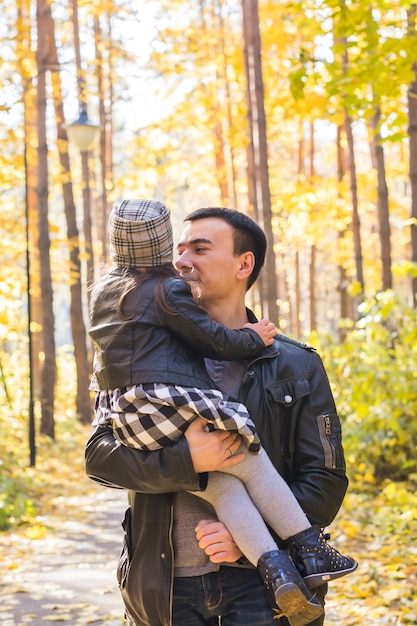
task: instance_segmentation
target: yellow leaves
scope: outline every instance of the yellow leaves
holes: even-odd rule
[[[403,532],[398,518],[401,514],[393,503],[401,503],[405,510],[407,499],[413,507],[415,496],[407,490],[407,485],[390,482],[373,498],[365,493],[357,491],[348,494],[340,516],[330,529],[337,537],[337,546],[339,550],[356,558],[359,563],[359,568],[355,573],[337,581],[333,581],[329,587],[326,616],[326,624],[338,623],[347,626],[358,626],[358,624],[397,625],[415,624],[417,605],[417,552],[414,541],[417,531],[416,519],[411,520],[407,528],[407,532]]]
[[[398,483],[390,482],[384,488],[383,492],[386,498],[393,503],[401,506],[410,504],[411,493],[403,486],[399,487]]]
[[[36,524],[26,529],[25,534],[26,537],[31,540],[37,540],[42,539],[45,537],[47,530],[45,526],[38,524]]]
[[[88,433],[86,429],[77,430],[72,420],[62,420],[57,426],[66,430],[60,434],[59,443],[40,439],[38,466],[26,475],[36,482],[36,498],[42,517],[35,518],[31,526],[0,534],[0,573],[7,591],[0,607],[0,621],[7,626],[29,622],[40,626],[44,623],[66,623],[72,626],[95,624],[102,626],[122,626],[123,610],[114,574],[121,540],[120,520],[125,506],[125,494],[100,488],[84,476],[81,450]],[[377,488],[362,478],[346,498],[338,518],[330,527],[331,543],[344,553],[358,559],[359,567],[356,572],[330,584],[326,608],[326,626],[407,626],[417,623],[417,499],[412,482],[396,483],[389,481]],[[97,583],[94,593],[94,604],[88,599],[91,592],[84,580],[91,580]],[[356,468],[361,477],[366,476],[366,464],[362,463]]]
[[[65,430],[59,444],[38,438],[38,464],[36,470],[27,470],[27,478],[34,481],[35,498],[41,517],[34,518],[32,524],[25,527],[17,526],[11,531],[0,533],[0,622],[6,626],[22,626],[26,623],[42,624],[63,623],[73,626],[92,624],[103,626],[123,626],[123,608],[115,576],[115,570],[119,553],[120,523],[126,503],[124,493],[98,487],[85,476],[82,461],[82,448],[90,429],[76,427],[72,422],[72,432]],[[115,515],[107,515],[112,509]],[[92,580],[95,588],[91,592]]]
[[[60,605],[54,604],[44,605],[43,609],[44,608],[54,611],[42,617],[44,621],[59,622],[67,622],[73,619],[74,615],[71,610],[76,610],[90,606],[85,603],[83,604],[78,604]]]
[[[360,295],[362,293],[362,289],[360,283],[357,281],[353,281],[348,287],[348,291],[349,295],[353,298]]]
[[[349,520],[345,521],[340,521],[339,526],[343,532],[343,535],[348,539],[356,538],[358,534],[359,528],[359,524],[353,520]]]

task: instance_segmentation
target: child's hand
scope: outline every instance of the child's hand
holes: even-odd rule
[[[277,334],[277,330],[274,324],[267,319],[263,319],[258,322],[245,324],[245,328],[250,328],[256,332],[261,338],[264,342],[265,346],[269,346],[273,343],[275,335]]]

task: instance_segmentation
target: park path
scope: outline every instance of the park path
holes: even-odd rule
[[[58,622],[70,626],[120,626],[127,624],[123,619],[123,607],[116,580],[116,568],[122,540],[121,522],[127,503],[126,492],[103,487],[76,473],[74,482],[67,491],[72,495],[64,496],[65,489],[60,487],[49,499],[48,514],[40,517],[29,527],[0,533],[0,626],[50,626]],[[408,550],[409,565],[401,565],[404,556],[402,545],[395,549],[394,538],[380,537],[369,528],[345,535],[343,531],[353,525],[348,514],[342,511],[337,522],[332,527],[336,540],[332,537],[333,544],[359,560],[360,567],[354,574],[331,583],[326,605],[326,626],[406,626],[417,623],[416,570],[413,543]]]
[[[14,533],[4,533],[0,535],[0,625],[5,626],[47,626],[58,622],[72,626],[91,624],[110,626],[119,626],[124,623],[123,608],[117,584],[115,572],[122,539],[122,530],[120,524],[126,504],[126,492],[105,488],[89,481],[85,493],[66,500],[64,496],[55,503],[53,514],[38,519],[36,526]]]

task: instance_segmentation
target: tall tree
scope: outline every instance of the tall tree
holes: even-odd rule
[[[99,111],[100,131],[99,147],[101,187],[101,195],[98,199],[96,210],[96,236],[101,245],[101,256],[103,261],[108,262],[108,247],[107,222],[110,209],[109,197],[114,188],[113,173],[113,117],[112,113],[113,107],[112,57],[113,53],[111,30],[111,15],[106,13],[102,18],[107,25],[107,35],[104,39],[99,15],[94,15],[94,37],[95,41],[96,69],[95,73],[97,79],[99,102]],[[99,10],[103,11],[100,5]]]
[[[389,199],[385,163],[384,150],[381,141],[380,125],[381,111],[380,106],[376,105],[374,114],[371,118],[372,129],[371,146],[371,150],[374,156],[374,166],[377,173],[377,209],[382,269],[382,290],[392,289],[391,233],[389,215]]]
[[[362,247],[361,228],[358,201],[358,196],[357,175],[353,132],[352,127],[352,120],[345,106],[345,130],[347,138],[349,161],[350,185],[352,208],[352,230],[354,249],[354,255],[356,271],[356,278],[360,291],[360,298],[363,298],[365,285],[364,284]]]
[[[27,288],[28,308],[29,340],[32,354],[31,375],[32,394],[31,401],[40,397],[41,381],[40,355],[44,353],[43,344],[41,301],[40,303],[39,260],[38,247],[34,244],[38,231],[37,184],[37,136],[36,103],[36,63],[35,54],[28,55],[28,48],[32,49],[31,41],[32,33],[32,21],[30,13],[30,2],[23,0],[19,0],[17,4],[16,53],[18,63],[25,58],[27,62],[23,65],[21,74],[22,86],[22,96],[24,112],[23,124],[24,128],[24,162],[25,200],[27,216],[26,224],[28,241],[27,257]]]
[[[84,242],[84,250],[86,258],[87,278],[87,282],[94,280],[94,260],[92,240],[91,213],[91,194],[90,183],[89,154],[88,150],[81,150],[82,172],[83,208]],[[78,98],[80,113],[87,115],[87,107],[86,84],[85,74],[81,58],[78,11],[78,0],[71,0],[71,10],[74,35],[74,45],[77,79]]]
[[[47,0],[37,0],[37,12],[36,16],[38,45],[37,54],[37,78],[38,88],[37,92],[38,160],[38,190],[39,234],[38,245],[40,261],[40,276],[42,311],[43,343],[45,356],[42,370],[41,393],[41,433],[54,439],[55,433],[54,410],[54,397],[57,374],[55,340],[54,331],[55,327],[53,309],[53,295],[50,256],[50,245],[48,211],[48,151],[46,127],[46,75],[48,71],[49,61],[48,53],[50,48],[48,39],[49,35],[47,22],[50,6]]]
[[[76,218],[76,208],[74,200],[69,156],[68,151],[68,138],[65,123],[59,60],[55,37],[55,27],[52,15],[50,11],[45,16],[47,22],[48,38],[50,45],[49,58],[51,66],[54,70],[51,75],[57,128],[57,144],[62,175],[62,182],[64,209],[66,222],[70,264],[69,284],[70,292],[70,317],[74,351],[76,374],[76,413],[82,422],[87,423],[91,422],[91,410],[90,395],[88,389],[91,369],[88,358],[84,317],[82,281],[79,235]]]
[[[342,321],[354,317],[352,309],[352,301],[349,297],[348,288],[348,278],[346,269],[342,259],[339,259],[338,264],[339,281],[338,282],[338,289],[340,296],[340,311],[339,316]],[[341,190],[346,171],[345,156],[342,144],[342,138],[343,130],[341,125],[338,125],[337,130],[336,144],[337,166],[338,196],[341,197]],[[340,249],[347,234],[345,228],[338,230],[338,245]],[[347,332],[344,324],[339,329],[339,338],[343,341]]]
[[[228,68],[230,64],[227,47],[227,38],[225,30],[225,20],[223,16],[223,7],[228,7],[224,0],[216,0],[217,13],[219,21],[219,44],[221,59],[220,76],[224,86],[227,116],[227,136],[229,145],[230,159],[230,173],[232,192],[233,207],[239,210],[239,205],[237,189],[237,171],[235,153],[234,127],[232,109],[233,105],[232,96],[232,91],[228,74]]]
[[[345,123],[349,160],[350,187],[352,207],[352,229],[356,275],[356,280],[358,284],[360,292],[359,297],[363,298],[365,289],[363,267],[361,227],[359,211],[357,179],[357,172],[355,154],[354,138],[352,126],[352,119],[349,110],[348,102],[345,99],[344,107]],[[343,47],[342,62],[344,75],[348,74],[349,66],[348,41],[346,37],[342,37],[341,40]]]
[[[409,136],[409,174],[411,190],[411,261],[414,265],[414,272],[412,280],[412,290],[413,306],[417,306],[417,265],[417,60],[413,64],[414,79],[409,86],[408,91],[408,110],[409,124],[408,128]],[[411,40],[416,42],[414,45],[414,53],[417,42],[416,22],[417,16],[417,4],[413,2],[408,10],[408,30]]]
[[[219,91],[220,80],[219,71],[217,67],[217,59],[219,46],[217,41],[211,39],[208,35],[209,28],[214,29],[219,28],[215,7],[213,1],[209,5],[208,19],[206,16],[204,8],[202,4],[200,6],[200,16],[203,36],[203,40],[206,42],[205,49],[206,53],[203,61],[206,67],[213,68],[206,77],[206,83],[205,87],[208,97],[207,102],[207,106],[209,118],[209,124],[212,129],[212,134],[213,138],[212,142],[214,154],[216,176],[222,205],[229,206],[229,180],[225,154],[226,150],[226,144],[224,136],[223,121]]]
[[[316,266],[317,248],[315,243],[313,242],[310,247],[309,285],[310,295],[309,301],[310,317],[310,331],[315,331],[317,328],[317,317],[316,294]],[[315,133],[314,122],[310,122],[310,132],[309,153],[310,169],[309,173],[310,183],[313,187],[316,172],[315,171]]]
[[[265,308],[265,315],[277,324],[279,318],[277,284],[275,252],[274,247],[274,236],[272,226],[272,211],[270,191],[266,123],[264,96],[264,88],[262,72],[261,45],[258,4],[257,0],[242,0],[243,30],[245,53],[249,116],[251,140],[250,145],[253,152],[253,160],[254,172],[251,178],[253,182],[259,221],[265,232],[268,243],[268,248],[265,263],[265,268],[262,286],[263,290],[262,298]]]

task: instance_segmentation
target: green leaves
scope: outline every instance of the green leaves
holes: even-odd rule
[[[34,507],[32,499],[28,496],[28,490],[26,481],[20,476],[15,476],[7,471],[1,462],[0,487],[0,531],[8,528],[13,525],[28,521],[34,514]]]
[[[403,304],[393,292],[386,291],[363,303],[360,308],[361,318],[347,335],[344,344],[337,345],[331,341],[322,350],[333,386],[336,402],[343,422],[344,442],[349,468],[358,479],[366,474],[379,481],[384,479],[403,480],[417,471],[417,311]]]

